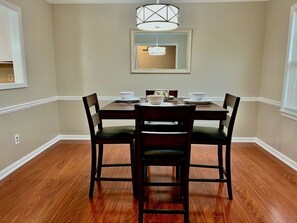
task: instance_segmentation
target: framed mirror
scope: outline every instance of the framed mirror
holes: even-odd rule
[[[18,7],[4,0],[0,0],[0,25],[1,29],[0,42],[0,90],[27,87],[27,79],[25,61],[24,55],[23,36],[22,30],[21,9]]]
[[[137,30],[131,30],[131,73],[190,73],[191,61],[191,51],[192,33],[192,29],[182,29],[178,30],[168,31],[153,32],[149,32]]]

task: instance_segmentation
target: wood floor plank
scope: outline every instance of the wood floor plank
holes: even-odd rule
[[[40,222],[60,222],[137,223],[137,201],[133,199],[131,182],[104,182],[96,184],[93,199],[88,199],[90,163],[90,145],[88,141],[60,141],[49,149],[35,158],[0,182],[0,222],[7,223]],[[229,201],[225,184],[198,182],[190,182],[190,223],[224,222],[237,223],[246,222],[281,223],[285,222],[292,223],[297,223],[297,173],[253,143],[233,143],[232,150],[233,201]],[[179,191],[154,187],[148,191],[151,197],[149,201],[151,207],[174,208],[180,207]],[[106,145],[104,162],[129,162],[129,147],[125,145]],[[215,163],[216,152],[215,147],[193,145],[191,161],[198,163]],[[183,222],[183,217],[178,215],[147,215],[144,222],[157,223],[176,223]],[[154,167],[149,170],[150,178],[168,181],[172,180],[174,172],[173,168],[164,167],[160,168]],[[213,170],[191,168],[190,173],[192,177],[210,176],[217,177],[218,173]],[[102,175],[119,175],[126,178],[131,175],[130,168],[104,170]],[[174,204],[170,204],[173,200]]]

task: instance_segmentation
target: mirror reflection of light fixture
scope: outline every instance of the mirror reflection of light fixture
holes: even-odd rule
[[[156,45],[151,47],[148,47],[148,54],[151,56],[161,56],[166,55],[166,47],[159,47],[158,42],[158,37],[156,37]]]
[[[177,29],[172,31],[156,32],[151,32],[143,31],[136,29],[130,29],[130,72],[133,74],[187,74],[191,73],[191,62],[192,40],[192,29]],[[150,56],[148,54],[148,47],[153,46],[155,42],[157,35],[159,38],[159,45],[166,48],[166,55],[158,57]],[[175,62],[171,63],[170,61],[170,65],[171,66],[167,66],[167,59]],[[151,60],[155,61],[154,62],[154,66],[148,65],[149,62],[151,65]],[[159,64],[161,60],[163,64]],[[174,63],[174,66],[171,65]]]
[[[148,31],[164,31],[173,30],[179,27],[179,13],[180,9],[176,6],[168,4],[160,4],[158,0],[156,4],[148,4],[140,6],[136,8],[136,25],[138,29]]]
[[[162,47],[152,46],[154,47],[149,47],[148,50],[148,54],[152,56],[162,56],[166,55],[166,47]]]

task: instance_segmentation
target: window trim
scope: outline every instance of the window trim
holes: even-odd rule
[[[13,28],[12,26],[13,33],[11,37],[11,40],[13,44],[12,50],[13,52],[13,58],[14,68],[15,82],[11,83],[0,83],[0,91],[3,90],[22,88],[28,87],[27,78],[26,66],[25,59],[24,42],[23,37],[22,16],[21,12],[21,8],[11,3],[4,0],[0,0],[0,6],[9,10],[10,15],[10,21],[14,26]]]
[[[293,31],[295,31],[296,34],[294,35],[297,35],[297,30],[294,30],[295,23],[295,17],[297,17],[297,3],[291,6],[290,16],[290,19],[288,35],[287,50],[285,64],[284,79],[283,86],[282,99],[281,110],[282,116],[295,120],[297,120],[297,109],[296,111],[292,111],[292,109],[286,108],[286,100],[288,92],[288,86],[289,72],[288,74],[289,66],[289,59],[292,51],[293,43]]]

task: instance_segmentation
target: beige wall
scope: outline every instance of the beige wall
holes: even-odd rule
[[[129,30],[135,27],[135,12],[136,4],[124,4],[56,5],[52,5],[58,95],[69,96],[84,95],[94,91],[101,95],[118,95],[120,91],[127,89],[135,91],[136,95],[144,95],[144,89],[162,88],[179,89],[181,95],[186,95],[190,91],[198,90],[206,92],[207,96],[218,96],[223,97],[227,91],[242,96],[259,96],[266,11],[266,2],[243,3],[187,4],[180,5],[181,11],[181,28],[193,28],[192,65],[192,71],[190,75],[184,74],[130,74],[130,43]],[[216,83],[216,87],[212,86]]]
[[[1,170],[25,156],[40,147],[54,138],[59,134],[58,119],[58,107],[56,102],[50,103],[40,106],[0,116],[0,121],[1,125],[0,130],[0,140],[1,144],[0,153],[0,170]],[[15,146],[14,140],[14,136],[17,132],[20,137],[20,143]]]
[[[133,4],[57,5],[52,5],[57,80],[58,96],[79,96],[88,94],[92,92],[97,92],[99,96],[117,96],[121,90],[134,90],[137,96],[144,96],[144,90],[158,88],[179,89],[179,96],[187,96],[189,91],[205,91],[207,97],[222,97],[228,92],[245,97],[255,97],[259,96],[261,75],[266,12],[266,2],[252,2],[248,3],[183,4],[178,6],[181,8],[181,28],[193,28],[192,61],[192,67],[191,74],[130,74],[130,29],[135,27],[135,9],[137,5]],[[75,134],[80,132],[87,134],[86,128],[81,128],[87,122],[80,112],[83,112],[81,101],[59,101],[60,128],[62,134]],[[235,135],[240,136],[256,137],[257,120],[248,115],[253,114],[257,115],[257,104],[242,102],[242,108],[239,112],[240,120],[235,128]],[[70,104],[81,111],[70,111]],[[72,120],[76,120],[74,124]]]
[[[287,48],[288,34],[290,14],[290,7],[297,2],[296,0],[270,0],[267,5],[267,15],[266,30],[263,61],[263,67],[260,96],[272,100],[281,101],[282,97],[285,63]],[[259,108],[258,127],[258,138],[292,159],[297,162],[297,150],[296,152],[297,144],[296,136],[297,128],[297,121],[292,120],[281,116],[280,107],[267,105],[268,104],[260,104]]]
[[[8,1],[20,7],[22,11],[22,15],[25,49],[25,56],[27,68],[28,84],[27,88],[11,90],[4,90],[0,91],[0,109],[12,106],[56,96],[56,84],[54,60],[53,35],[52,32],[51,6],[47,1],[25,0],[10,0]],[[55,137],[59,134],[59,127],[57,102],[53,102],[48,104],[27,109],[7,114],[0,114],[0,170],[15,162],[22,157],[37,149],[39,146],[43,145]],[[20,144],[15,145],[14,140],[14,136],[17,132],[20,136]]]

